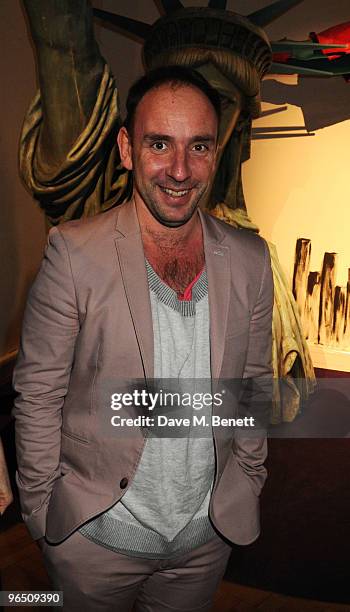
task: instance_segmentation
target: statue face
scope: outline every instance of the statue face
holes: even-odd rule
[[[214,88],[219,92],[222,102],[222,112],[219,130],[219,137],[218,141],[219,151],[222,152],[226,145],[236,125],[243,107],[243,96],[240,90],[212,63],[207,63],[201,66],[196,67],[196,71],[200,72],[209,83]]]
[[[217,147],[217,117],[215,111],[207,97],[195,87],[179,84],[174,85],[164,84],[148,92],[141,100],[136,110],[132,136],[123,128],[119,131],[118,140],[123,165],[128,169],[133,170],[135,202],[138,208],[146,207],[159,222],[170,227],[177,227],[184,224],[191,218],[214,176]]]

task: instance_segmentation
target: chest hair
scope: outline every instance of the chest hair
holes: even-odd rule
[[[177,255],[174,253],[169,257],[164,259],[164,256],[151,254],[146,255],[149,262],[160,278],[177,293],[183,293],[186,288],[201,271],[204,266],[204,253],[186,254]]]
[[[199,222],[190,234],[184,235],[179,234],[171,236],[163,232],[145,231],[143,234],[143,243],[145,255],[151,265],[162,281],[178,293],[183,293],[186,288],[203,269],[205,260],[204,255],[204,249],[202,233],[200,224]]]

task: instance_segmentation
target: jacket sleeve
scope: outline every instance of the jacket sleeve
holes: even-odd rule
[[[273,281],[269,251],[266,242],[263,240],[264,250],[264,262],[262,268],[261,284],[250,322],[248,348],[239,401],[239,417],[248,416],[254,418],[254,426],[247,437],[242,431],[236,430],[234,448],[238,463],[256,495],[259,495],[266,479],[267,472],[264,464],[267,454],[267,442],[265,433],[268,425],[271,407],[273,374],[272,363],[272,318],[274,294],[273,289]]]
[[[19,491],[23,519],[33,538],[37,539],[45,535],[46,515],[49,500],[55,480],[60,477],[60,449],[62,417],[61,413],[70,378],[76,339],[79,332],[79,323],[74,285],[71,270],[69,256],[63,236],[57,228],[53,228],[49,234],[44,258],[38,274],[30,290],[25,311],[18,359],[14,373],[14,388],[18,394],[13,411],[15,419],[16,446],[18,467],[16,478]]]

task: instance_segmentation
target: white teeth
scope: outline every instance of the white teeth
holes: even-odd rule
[[[171,190],[173,189],[163,188],[163,192],[164,190],[165,192],[173,197],[181,197],[187,194],[190,190],[176,191]]]

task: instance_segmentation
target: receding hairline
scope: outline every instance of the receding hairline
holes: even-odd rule
[[[201,89],[194,84],[180,80],[175,78],[169,77],[169,81],[164,81],[157,83],[151,88],[145,92],[145,93],[139,101],[135,109],[132,124],[133,127],[139,111],[142,104],[148,95],[158,91],[162,89],[169,89],[175,91],[182,89],[189,89],[198,93],[202,99],[206,101],[208,106],[212,109],[213,114],[215,117],[217,125],[217,129],[219,129],[219,118],[215,108],[210,99]],[[131,133],[133,131],[131,128]]]
[[[213,112],[219,121],[219,119],[216,110],[210,99],[197,85],[174,78],[169,77],[169,81],[165,81],[157,83],[148,90],[145,93],[139,101],[137,105],[135,111],[135,115],[138,108],[145,98],[150,94],[158,90],[167,88],[175,91],[179,89],[190,89],[196,91],[201,97],[207,101],[208,105],[212,108]]]
[[[186,86],[199,91],[207,98],[215,113],[219,124],[221,117],[221,104],[220,97],[216,89],[197,71],[189,67],[172,65],[168,65],[151,70],[141,77],[130,87],[126,102],[126,108],[127,114],[124,123],[124,125],[129,132],[132,132],[132,126],[135,113],[139,105],[149,92],[159,90],[162,86],[175,92]]]

